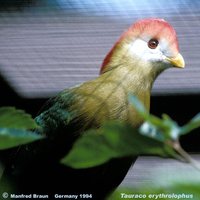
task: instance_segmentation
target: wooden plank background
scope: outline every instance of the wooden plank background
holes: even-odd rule
[[[0,2],[0,73],[14,89],[17,93],[26,98],[35,98],[52,96],[62,89],[84,82],[98,76],[99,68],[103,59],[123,31],[129,27],[135,20],[148,17],[158,17],[166,19],[174,26],[177,31],[180,45],[180,51],[185,58],[186,66],[185,70],[174,69],[170,69],[160,76],[156,82],[153,89],[153,95],[188,94],[199,94],[200,90],[200,69],[199,65],[200,61],[199,53],[200,49],[200,1],[196,0],[192,1],[184,0],[154,0],[114,1],[98,0],[94,1],[90,0],[85,1],[77,0],[59,0],[55,1],[47,0],[39,1],[35,0],[29,1],[13,1]]]

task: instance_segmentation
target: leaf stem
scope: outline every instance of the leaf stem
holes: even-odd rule
[[[185,151],[184,150],[181,146],[179,142],[180,141],[176,141],[173,143],[173,147],[182,157],[182,159],[183,157],[185,161],[189,163],[195,168],[200,171],[200,163],[195,160]]]

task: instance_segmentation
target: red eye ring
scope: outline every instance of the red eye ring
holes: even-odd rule
[[[148,43],[148,47],[152,49],[155,49],[158,45],[159,43],[157,39],[150,39]]]

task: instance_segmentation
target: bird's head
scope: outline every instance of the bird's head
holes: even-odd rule
[[[169,23],[162,19],[154,18],[148,18],[150,19],[145,19],[138,21],[134,24],[122,35],[108,54],[104,60],[100,73],[103,73],[117,67],[121,64],[129,62],[128,64],[133,63],[137,60],[142,62],[144,66],[160,66],[158,70],[162,71],[162,70],[167,68],[172,67],[184,68],[185,63],[183,58],[179,52],[178,42],[175,30]]]

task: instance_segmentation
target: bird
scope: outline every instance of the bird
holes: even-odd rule
[[[126,30],[122,34],[103,60],[100,70],[99,76],[93,79],[72,87],[64,89],[55,96],[49,99],[36,117],[35,120],[39,127],[38,134],[44,135],[45,139],[35,142],[22,150],[21,157],[15,164],[15,175],[20,173],[20,183],[23,190],[27,187],[27,191],[48,192],[57,192],[70,194],[79,193],[93,194],[93,199],[104,199],[104,197],[118,187],[135,161],[137,157],[128,157],[117,159],[112,159],[106,163],[99,166],[87,169],[73,169],[59,163],[60,159],[67,155],[73,147],[73,145],[88,129],[97,129],[101,128],[103,124],[110,120],[117,120],[128,123],[136,129],[144,122],[142,118],[128,100],[128,95],[133,94],[140,100],[148,111],[150,110],[150,100],[152,88],[155,80],[163,71],[169,68],[184,68],[185,64],[183,57],[180,53],[176,31],[169,22],[159,18],[145,18],[135,22]],[[22,160],[26,160],[23,164],[19,164]],[[64,180],[61,185],[61,180]],[[30,168],[32,169],[30,174]]]

